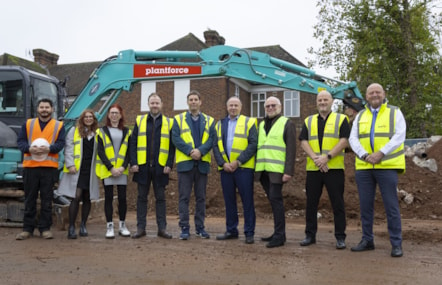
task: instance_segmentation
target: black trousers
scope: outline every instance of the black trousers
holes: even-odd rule
[[[274,229],[273,238],[282,240],[285,239],[286,234],[285,211],[283,201],[282,190],[283,184],[271,183],[269,177],[268,173],[264,172],[261,175],[260,180],[261,184],[264,189],[268,199],[271,205],[273,214],[274,222]]]
[[[58,171],[56,168],[46,167],[36,167],[34,168],[25,168],[23,178],[25,194],[25,205],[23,225],[23,230],[32,233],[37,226],[40,232],[40,233],[49,230],[52,224],[52,211],[53,187],[58,178]],[[36,225],[37,207],[37,199],[40,194],[40,216],[37,224]]]
[[[318,171],[307,171],[306,186],[307,203],[306,208],[306,223],[305,234],[311,237],[315,237],[317,230],[317,216],[319,200],[322,194],[324,184],[326,186],[329,198],[333,209],[335,230],[335,235],[336,239],[345,239],[346,219],[345,213],[344,196],[343,198],[345,178],[344,170],[340,169],[332,169],[325,173]]]

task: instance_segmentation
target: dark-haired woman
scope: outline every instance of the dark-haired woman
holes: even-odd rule
[[[130,130],[124,126],[124,116],[123,109],[117,103],[109,107],[106,122],[106,126],[98,129],[96,137],[97,139],[97,160],[96,173],[99,178],[103,180],[105,196],[105,213],[107,224],[106,238],[114,238],[113,209],[113,201],[114,185],[117,185],[118,201],[119,225],[119,235],[126,237],[130,237],[130,233],[127,227],[125,221],[127,209],[126,192],[128,173],[129,156],[128,145],[130,134]]]

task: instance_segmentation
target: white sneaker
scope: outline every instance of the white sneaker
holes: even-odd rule
[[[107,225],[107,229],[105,237],[108,239],[112,239],[115,238],[114,231],[114,227],[113,222],[108,222]]]
[[[124,237],[128,237],[130,236],[130,232],[127,228],[125,224],[125,221],[120,221],[119,224],[119,235],[123,236]]]

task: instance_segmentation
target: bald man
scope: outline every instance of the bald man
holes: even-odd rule
[[[285,213],[282,192],[283,185],[289,181],[294,175],[294,165],[296,154],[296,129],[294,123],[288,118],[281,114],[282,107],[280,101],[277,97],[271,96],[265,102],[265,106],[266,115],[263,121],[259,124],[258,137],[258,148],[256,157],[255,176],[255,180],[260,181],[270,203],[272,208],[274,223],[274,231],[272,235],[260,239],[267,242],[266,248],[271,248],[283,246],[286,240]]]
[[[306,194],[307,198],[306,209],[306,218],[305,239],[300,242],[300,246],[307,246],[316,243],[318,205],[322,192],[323,187],[325,184],[333,210],[335,230],[336,246],[337,250],[346,248],[345,239],[346,220],[344,202],[344,150],[348,145],[348,138],[350,134],[350,127],[346,115],[332,112],[333,99],[331,95],[328,91],[320,91],[316,98],[316,102],[318,113],[310,116],[306,118],[299,137],[302,149],[306,152],[307,156],[306,171],[307,171],[306,184]]]

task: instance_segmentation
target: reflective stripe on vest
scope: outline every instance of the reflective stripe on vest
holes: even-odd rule
[[[136,117],[136,123],[138,128],[137,145],[137,161],[138,165],[146,164],[147,160],[147,119],[148,115],[142,115]],[[159,153],[158,162],[161,166],[165,166],[167,162],[169,153],[170,137],[170,131],[173,125],[173,120],[163,115],[162,116],[162,122],[161,131],[160,146]]]
[[[74,163],[76,170],[79,171],[80,170],[81,160],[82,155],[81,150],[82,138],[80,135],[78,128],[75,128],[73,140],[74,149],[73,153]],[[65,173],[70,172],[65,163],[63,170]]]
[[[191,132],[191,130],[186,121],[186,117],[187,112],[182,113],[175,116],[175,120],[177,121],[180,132],[180,136],[183,140],[183,141],[194,149],[195,146]],[[210,135],[210,128],[214,122],[213,118],[205,114],[201,113],[201,116],[204,116],[205,120],[205,125],[203,134],[202,139],[202,144],[204,144],[208,139]],[[186,154],[182,153],[177,147],[176,152],[176,163],[192,160],[192,158]],[[210,163],[211,161],[211,152],[207,152],[200,160]]]
[[[50,145],[54,144],[63,125],[63,123],[54,119],[50,119],[42,132],[38,118],[27,119],[26,126],[27,136],[29,145],[31,145],[34,140],[38,138],[43,138],[47,140]],[[49,167],[58,168],[59,164],[57,163],[59,158],[58,153],[49,153],[46,159],[42,161],[37,161],[33,160],[30,153],[24,153],[23,163],[23,167]]]
[[[325,121],[324,132],[322,142],[322,153],[319,145],[318,130],[318,115],[314,115],[310,116],[305,119],[305,125],[307,126],[308,134],[308,142],[313,151],[317,155],[327,155],[340,140],[339,135],[339,131],[342,124],[346,117],[345,115],[340,114],[332,112],[329,115],[326,122]],[[344,169],[344,149],[339,154],[335,156],[330,160],[328,161],[327,165],[329,169]],[[306,171],[315,171],[319,170],[319,169],[311,158],[307,155]]]
[[[102,128],[97,130],[97,137],[99,136],[102,140],[105,151],[106,156],[115,169],[123,166],[128,147],[128,142],[130,134],[130,130],[128,131],[121,144],[117,157],[115,157],[115,151],[112,143],[110,139],[106,134]],[[102,162],[98,154],[97,153],[96,160],[96,174],[100,179],[104,179],[108,177],[112,176],[112,174]],[[123,173],[123,174],[128,175],[128,170],[127,166]]]
[[[283,138],[284,130],[286,124],[289,119],[281,115],[273,125],[267,135],[264,126],[264,121],[261,122],[259,126],[258,147],[256,158],[256,164],[255,171],[263,171],[280,173],[284,173],[286,153],[286,145]]]
[[[375,149],[372,151],[370,143],[370,134],[372,121],[373,117],[372,113],[368,107],[360,112],[358,118],[359,119],[353,123],[358,125],[358,138],[363,148],[370,154],[378,151],[384,147],[390,140],[393,136],[395,131],[396,115],[396,111],[398,108],[394,106],[390,106],[384,103],[378,112],[375,124],[374,145]],[[356,157],[355,166],[356,170],[369,169],[396,169],[405,171],[405,165],[404,142],[397,149],[383,157],[380,163],[373,165]]]
[[[257,125],[256,119],[240,115],[237,121],[234,134],[232,147],[230,155],[230,161],[229,159],[223,145],[222,138],[221,121],[218,121],[216,126],[217,136],[218,141],[217,142],[219,150],[225,162],[229,162],[237,160],[240,154],[247,148],[248,144],[248,140],[249,132],[253,125]],[[255,165],[255,155],[245,163],[239,167],[245,168],[249,168],[254,169]],[[223,169],[222,167],[218,166],[219,171]]]

